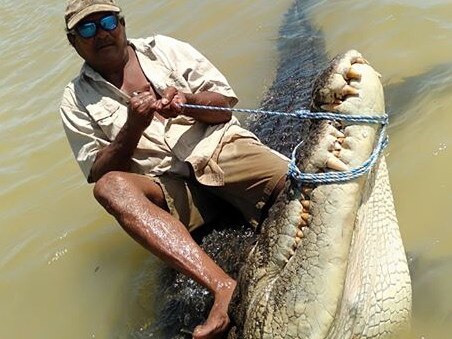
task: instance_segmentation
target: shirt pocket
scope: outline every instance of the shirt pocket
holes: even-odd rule
[[[114,140],[125,123],[127,119],[127,108],[119,104],[118,102],[111,100],[102,99],[99,103],[94,106],[90,107],[89,112],[91,116],[96,123],[101,129],[110,141]]]

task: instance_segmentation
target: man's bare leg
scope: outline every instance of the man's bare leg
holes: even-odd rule
[[[163,192],[158,184],[142,176],[130,173],[118,172],[110,172],[103,176],[96,184],[94,188],[94,195],[99,202],[109,213],[113,215],[128,234],[163,261],[196,281],[208,289],[214,296],[214,304],[205,323],[194,330],[193,338],[200,339],[214,338],[227,329],[230,322],[227,311],[236,284],[198,245],[192,238],[185,226],[166,211],[167,207]]]

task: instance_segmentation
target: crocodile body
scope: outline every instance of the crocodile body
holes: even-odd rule
[[[238,300],[240,300],[236,315],[237,327],[229,337],[234,338],[381,338],[398,336],[409,327],[411,308],[411,286],[406,258],[398,227],[384,156],[382,156],[369,174],[346,183],[308,186],[290,179],[264,222],[258,241],[251,251],[239,277]],[[346,114],[371,115],[384,114],[384,95],[378,74],[357,51],[350,51],[331,61],[327,69],[318,76],[313,90],[311,108],[316,111],[326,109]],[[378,138],[379,126],[313,120],[305,132],[303,149],[297,156],[297,165],[302,171],[312,173],[329,172],[331,166],[339,170],[341,166],[352,168],[360,166],[370,156]],[[327,165],[333,159],[332,165]]]

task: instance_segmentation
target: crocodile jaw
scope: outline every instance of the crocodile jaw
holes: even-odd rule
[[[361,246],[353,240],[356,227],[356,218],[362,204],[363,193],[369,184],[365,177],[343,184],[317,186],[313,189],[300,187],[297,183],[288,182],[285,189],[272,209],[262,228],[262,235],[250,255],[240,278],[240,289],[243,302],[247,307],[243,325],[243,338],[327,338],[330,332],[336,337],[347,338],[337,315],[343,314],[344,304],[356,306],[356,300],[347,295],[348,301],[343,303],[345,282],[353,278],[348,278],[347,267],[352,253],[351,244]],[[319,77],[314,86],[312,107],[317,110],[326,109],[351,114],[375,114],[384,112],[383,90],[377,73],[369,66],[358,52],[352,51],[332,60],[329,68]],[[355,167],[367,159],[373,148],[378,127],[363,125],[342,125],[342,131],[337,131],[332,123],[320,122],[315,132],[318,142],[313,145],[308,159],[304,159],[303,170],[314,171],[325,170],[333,156],[348,168]],[[350,337],[357,334],[350,332]]]

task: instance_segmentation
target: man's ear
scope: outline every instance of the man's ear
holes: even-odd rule
[[[74,34],[68,33],[66,35],[69,42],[72,47],[75,47],[75,38]]]
[[[125,20],[126,19],[122,16],[119,17],[119,21],[125,28],[126,25]]]

